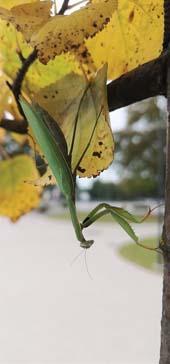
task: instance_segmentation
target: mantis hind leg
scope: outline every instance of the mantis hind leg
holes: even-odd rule
[[[128,224],[128,229],[129,227],[131,228],[129,224],[125,219],[123,224],[121,223],[120,216],[115,210],[114,212],[114,207],[113,207],[108,204],[104,203],[99,205],[94,209],[90,212],[90,213],[84,220],[81,225],[82,230],[85,228],[89,227],[89,226],[102,217],[109,214],[121,225],[126,232],[127,232],[126,227],[125,229],[124,223]],[[136,244],[143,248],[151,251],[155,251],[159,253],[161,253],[160,250],[160,246],[154,248],[147,246],[146,246],[139,242],[138,238],[135,235],[133,231],[131,229],[132,235],[128,232],[128,235],[134,240]],[[140,221],[132,221],[138,223],[139,223],[143,221],[143,219]]]

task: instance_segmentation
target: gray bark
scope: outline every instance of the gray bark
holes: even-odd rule
[[[163,290],[162,309],[161,332],[161,341],[160,360],[159,364],[170,364],[170,59],[169,62],[167,76],[167,105],[168,112],[167,135],[167,139],[166,162],[166,176],[165,199],[165,211],[163,231],[162,238],[162,249],[164,257],[164,267]]]

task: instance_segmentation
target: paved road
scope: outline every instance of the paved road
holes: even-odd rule
[[[0,222],[0,363],[16,363],[99,364],[153,364],[158,363],[161,307],[161,275],[145,271],[120,259],[116,252],[116,247],[127,239],[126,235],[118,228],[109,224],[99,225],[88,230],[88,238],[94,238],[96,242],[87,254],[87,265],[93,280],[88,276],[83,253],[72,266],[71,261],[80,251],[70,223],[66,221],[55,221],[36,214],[32,214],[22,218],[15,226],[1,217]],[[154,224],[144,224],[137,229],[141,236],[154,235],[156,228]]]

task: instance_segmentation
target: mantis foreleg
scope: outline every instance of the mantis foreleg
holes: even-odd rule
[[[104,203],[102,203],[92,210],[89,215],[85,218],[81,225],[82,229],[86,228],[93,224],[96,221],[104,216],[112,213],[110,206]],[[103,209],[104,207],[104,211]],[[100,211],[101,210],[103,211]]]
[[[91,245],[95,242],[92,240],[88,240],[90,241],[85,240],[85,239],[82,232],[82,228],[79,222],[77,215],[77,213],[74,201],[70,199],[67,199],[68,206],[70,213],[72,221],[74,228],[78,241],[80,241],[80,246],[83,248],[87,249],[91,247]]]

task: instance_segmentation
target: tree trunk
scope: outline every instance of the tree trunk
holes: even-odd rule
[[[159,364],[169,364],[170,362],[170,256],[169,254],[165,257],[164,268],[164,272],[163,293],[163,309],[162,313],[161,330],[161,343],[160,360]]]
[[[165,209],[164,224],[162,238],[162,249],[164,257],[164,268],[163,289],[162,310],[161,333],[161,341],[160,360],[159,364],[170,364],[170,60],[169,62],[167,72],[167,106],[168,112],[167,139],[166,162],[166,176],[165,199]]]

